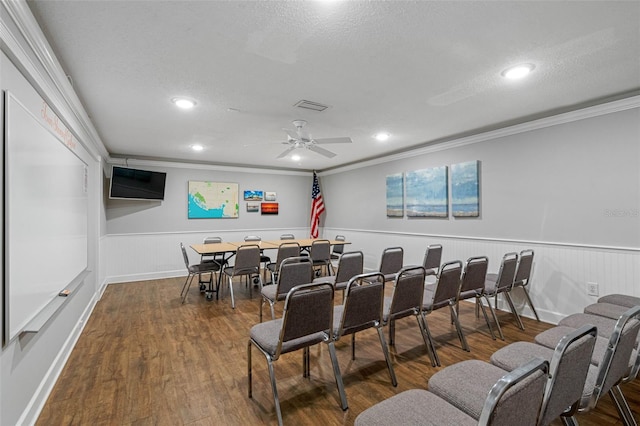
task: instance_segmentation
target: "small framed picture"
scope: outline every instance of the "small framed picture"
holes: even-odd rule
[[[261,203],[261,214],[264,215],[277,215],[279,207],[278,203],[274,203],[268,202],[270,203]]]
[[[256,202],[247,202],[246,205],[246,211],[249,212],[259,212],[260,210],[260,203]]]
[[[264,196],[264,200],[267,201],[276,201],[276,192],[265,192]]]
[[[263,191],[253,190],[245,190],[244,193],[244,200],[247,201],[259,201],[263,200]]]

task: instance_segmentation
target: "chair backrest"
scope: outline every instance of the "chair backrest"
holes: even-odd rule
[[[245,236],[244,239],[245,242],[257,242],[261,241],[261,237],[257,236]]]
[[[292,257],[298,257],[300,254],[300,245],[296,242],[286,242],[280,244],[278,249],[276,261],[276,267],[275,271],[279,269],[281,264],[284,259]]]
[[[218,244],[222,243],[222,238],[220,237],[205,237],[203,241],[203,244]],[[216,254],[202,254],[201,257],[201,262],[205,260],[206,260],[216,259]]]
[[[190,268],[190,266],[188,256],[184,246],[182,242],[181,241],[180,245],[185,265],[188,271]]]
[[[338,267],[336,274],[335,282],[340,283],[349,281],[353,277],[363,273],[364,261],[364,254],[360,251],[349,252],[343,253],[339,260]]]
[[[282,234],[280,237],[281,240],[294,240],[295,238],[296,237],[292,234]]]
[[[233,275],[259,273],[260,267],[260,248],[256,245],[245,245],[238,248],[236,252],[235,261],[233,269]]]
[[[422,308],[424,289],[424,281],[427,274],[423,266],[411,266],[400,270],[396,276],[390,303],[388,314],[389,319],[401,318],[410,315],[418,313]]]
[[[278,278],[276,295],[279,296],[286,294],[293,288],[298,285],[311,283],[313,279],[313,269],[311,261],[308,256],[299,256],[297,257],[288,257],[281,262],[278,272]]]
[[[465,263],[464,271],[463,271],[458,294],[458,299],[463,300],[459,297],[462,295],[465,298],[475,297],[470,293],[475,291],[479,293],[483,290],[486,278],[488,267],[488,258],[485,256],[470,257]]]
[[[502,377],[492,388],[486,400],[478,422],[482,425],[514,425],[518,424],[527,425],[536,425],[543,397],[543,393],[547,379],[547,375],[549,368],[549,362],[536,358],[519,367]],[[525,381],[528,376],[532,379]]]
[[[203,241],[204,244],[209,244],[222,243],[222,238],[220,237],[205,237]]]
[[[312,242],[310,250],[310,255],[313,261],[329,261],[331,256],[331,248],[329,240],[316,240]]]
[[[640,306],[636,306],[623,313],[617,321],[613,331],[610,337],[609,342],[602,361],[599,365],[599,370],[594,392],[593,392],[589,401],[583,401],[582,406],[588,405],[589,408],[594,407],[601,395],[608,393],[611,388],[622,380],[629,374],[633,375],[634,371],[629,372],[629,362],[640,328]],[[633,368],[637,374],[637,361]]]
[[[528,249],[520,252],[517,268],[514,280],[514,286],[526,286],[529,282],[532,270],[533,263],[534,251],[530,249]]]
[[[582,397],[583,391],[591,361],[592,354],[597,338],[597,328],[592,325],[586,325],[564,336],[557,345],[550,361],[549,371],[550,377],[546,385],[538,425],[548,425],[566,411],[568,406],[577,408]]]
[[[504,254],[496,282],[496,287],[495,291],[499,293],[510,290],[513,285],[514,280],[517,266],[518,258],[518,254],[514,252]]]
[[[383,250],[379,271],[384,275],[393,274],[397,274],[403,267],[403,251],[402,247],[390,247]]]
[[[442,252],[442,245],[438,244],[434,244],[428,246],[425,252],[423,263],[424,268],[428,271],[433,270],[437,273],[439,269],[441,264]]]
[[[462,270],[462,262],[458,260],[445,263],[440,269],[433,294],[432,309],[437,309],[448,305],[457,298]]]
[[[344,244],[335,244],[332,250],[332,254],[336,254],[339,255],[343,253],[344,249]],[[342,235],[336,235],[335,240],[338,241],[346,241],[346,237]]]
[[[314,342],[306,341],[304,346],[296,345],[293,341],[302,337],[318,334],[320,342],[330,339],[333,327],[333,304],[334,290],[332,285],[327,283],[311,283],[297,286],[290,290],[286,297],[282,319],[282,326],[278,346],[275,353],[275,359],[281,354],[295,350]]]
[[[378,326],[382,323],[383,313],[384,289],[384,276],[378,272],[360,274],[352,277],[349,281],[345,290],[344,305],[340,324],[337,328],[338,332],[333,336],[337,340],[340,336],[357,332],[369,328]]]

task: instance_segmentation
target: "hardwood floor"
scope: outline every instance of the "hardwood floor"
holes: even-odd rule
[[[243,282],[235,284],[236,309],[232,311],[228,294],[221,300],[207,302],[196,286],[192,286],[185,304],[181,304],[179,294],[184,278],[109,285],[90,318],[40,416],[37,425],[229,425],[276,424],[276,419],[266,362],[258,350],[253,349],[253,399],[247,398],[247,344],[250,327],[258,321],[259,298],[256,290],[251,300]],[[532,341],[534,335],[553,326],[524,318],[526,331],[519,330],[508,312],[500,312],[500,318],[506,341],[492,341],[482,317],[476,321],[473,304],[463,303],[461,307],[461,321],[471,349],[470,353],[462,350],[445,308],[428,316],[443,367],[432,368],[415,319],[409,318],[397,322],[395,347],[390,350],[398,382],[397,388],[392,387],[375,330],[358,333],[356,360],[351,360],[350,338],[343,338],[336,346],[349,404],[349,410],[342,412],[326,345],[317,345],[311,349],[311,378],[302,378],[302,351],[284,355],[275,363],[278,390],[285,424],[312,425],[351,425],[359,413],[377,402],[408,389],[426,388],[429,377],[438,370],[459,361],[473,358],[487,360],[495,350],[517,340]],[[622,425],[609,398],[605,396],[594,411],[577,417],[581,425]],[[637,417],[640,405],[640,380],[622,387]]]

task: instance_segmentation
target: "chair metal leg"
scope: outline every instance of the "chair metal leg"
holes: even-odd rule
[[[355,343],[356,345],[355,337],[356,333],[352,333],[351,335],[352,359],[353,360],[355,360]]]
[[[180,294],[181,298],[181,302],[184,303],[186,299],[187,294],[194,276],[193,274],[189,274],[186,279],[181,292]]]
[[[637,426],[637,423],[630,408],[624,395],[621,390],[619,385],[614,385],[609,392],[611,398],[615,405],[619,415],[625,426]]]
[[[540,322],[540,319],[534,306],[526,287],[522,286],[523,291],[527,300],[527,302],[532,310],[537,321]]]
[[[505,291],[507,292],[504,292],[505,299],[507,300],[509,306],[512,313],[516,319],[518,324],[518,327],[522,330],[524,330],[524,326],[518,313],[512,300],[510,296],[509,291]]]
[[[270,307],[272,321],[273,320],[275,319],[275,315],[274,306],[275,302],[273,302],[269,301]]]
[[[345,411],[348,409],[348,406],[344,386],[339,366],[337,359],[335,348],[333,340],[329,340],[327,343],[329,349],[331,360],[333,366],[334,374],[340,397],[342,410]]]
[[[463,350],[470,352],[470,349],[467,343],[466,338],[463,333],[459,320],[458,316],[455,309],[455,303],[453,302],[449,305],[451,313],[451,316],[456,328],[458,336],[462,346]]]
[[[391,361],[387,345],[386,344],[382,327],[377,327],[377,330],[382,349],[387,365],[392,384],[395,387],[397,387],[397,381],[393,367]]]
[[[274,396],[274,403],[276,411],[279,426],[283,426],[283,422],[281,410],[279,400],[276,383],[275,375],[273,365],[271,358],[267,356],[267,361],[271,384],[273,396]]]
[[[500,336],[501,340],[505,340],[496,313],[489,300],[487,296],[484,296],[487,302],[488,306],[493,318]]]
[[[252,344],[250,339],[248,343],[247,354],[247,358],[248,372],[247,370],[248,376],[247,374],[248,380],[248,397],[252,399],[252,350],[251,348]]]
[[[423,339],[427,348],[427,351],[431,361],[432,367],[441,366],[440,362],[431,333],[426,320],[424,313],[421,313],[416,316],[418,321],[419,326],[423,336]]]
[[[235,305],[233,289],[233,276],[229,276],[229,286],[231,297],[232,309],[235,309]]]
[[[578,423],[574,416],[568,417],[562,416],[561,419],[564,425],[567,426],[578,426]]]
[[[309,347],[304,347],[302,357],[303,355],[303,377],[306,378],[310,377],[310,358]]]
[[[491,336],[493,340],[496,340],[496,338],[492,327],[486,312],[486,310],[482,301],[481,297],[476,297],[476,310],[480,310],[481,308],[486,323],[489,329],[490,333]]]
[[[390,318],[388,322],[389,328],[389,345],[394,345],[395,343],[395,320],[391,319]]]

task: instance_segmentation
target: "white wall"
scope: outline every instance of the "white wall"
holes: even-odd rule
[[[0,90],[9,91],[27,107],[35,117],[39,117],[44,99],[79,142],[74,150],[88,165],[87,187],[88,191],[88,235],[87,262],[89,272],[83,282],[37,333],[23,334],[3,346],[0,355],[0,425],[29,424],[34,423],[56,379],[82,330],[83,325],[90,314],[100,290],[98,276],[100,203],[102,199],[102,190],[100,176],[100,155],[95,145],[95,130],[80,119],[84,112],[75,108],[79,103],[72,91],[59,65],[55,67],[53,56],[48,54],[50,50],[25,3],[1,2],[0,7],[0,32],[2,52],[0,56]],[[34,274],[47,275],[47,270],[37,270],[37,256],[47,253],[34,253]],[[1,328],[4,328],[4,310],[0,318]],[[0,114],[0,120],[4,120],[4,114]],[[11,284],[3,280],[3,285]]]
[[[106,278],[108,282],[121,282],[184,275],[186,270],[179,249],[180,241],[187,246],[196,243],[201,243],[206,236],[220,236],[225,241],[240,241],[247,235],[258,235],[265,240],[278,239],[282,233],[291,233],[301,238],[308,238],[312,176],[309,172],[259,171],[250,169],[136,161],[129,161],[129,167],[166,172],[167,176],[164,201],[106,200],[107,240],[105,244],[106,256]],[[240,211],[237,219],[187,219],[187,192],[189,180],[203,181],[234,182],[239,184]],[[276,192],[276,200],[279,204],[279,215],[268,215],[246,211],[246,202],[242,198],[243,190],[259,190]],[[197,258],[194,251],[189,250],[188,254],[194,262]]]
[[[326,210],[325,235],[345,234],[354,244],[348,248],[365,251],[367,268],[377,268],[381,251],[388,246],[404,246],[406,263],[420,263],[427,244],[440,243],[444,246],[443,260],[465,259],[479,255],[490,256],[490,270],[497,271],[502,254],[531,247],[535,252],[535,273],[531,288],[534,303],[542,318],[553,322],[568,314],[580,311],[598,298],[586,294],[586,282],[598,283],[602,294],[618,292],[640,296],[640,265],[640,98],[538,122],[466,140],[453,141],[438,147],[415,151],[393,161],[328,172],[322,175]],[[385,175],[437,166],[448,165],[471,160],[481,161],[481,217],[460,219],[386,218]],[[599,110],[612,112],[601,115]]]

